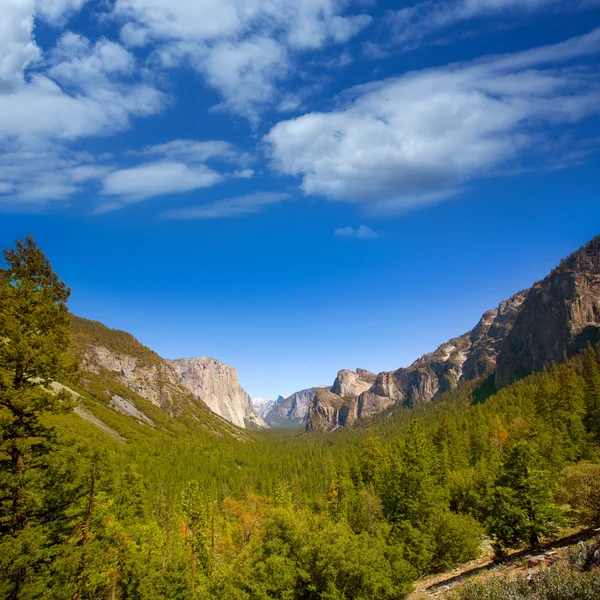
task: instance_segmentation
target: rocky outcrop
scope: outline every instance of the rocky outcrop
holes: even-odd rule
[[[408,367],[376,375],[360,370],[354,371],[340,370],[331,390],[348,408],[339,408],[340,418],[329,411],[316,407],[308,412],[306,430],[332,430],[341,425],[347,425],[358,419],[369,418],[397,404],[411,408],[428,402],[439,394],[456,388],[461,382],[477,378],[494,368],[501,343],[512,327],[521,310],[527,292],[521,292],[501,303],[496,309],[485,312],[473,330],[442,345],[433,352],[418,359]],[[312,420],[321,419],[323,423],[308,422]],[[327,398],[326,405],[331,404],[331,398]],[[328,416],[336,420],[327,421]]]
[[[523,306],[509,333],[502,341],[497,363],[496,378],[497,385],[503,386],[531,372],[540,370],[548,363],[561,361],[564,356],[571,356],[588,344],[600,341],[600,235],[588,244],[567,258],[545,278],[531,288],[524,299]]]
[[[378,374],[368,389],[361,390],[371,376],[361,376],[361,372],[340,371],[332,389],[335,396],[317,396],[309,410],[306,430],[329,430],[378,413],[394,405],[413,407],[428,402],[439,394],[453,389],[463,381],[473,380],[495,370],[496,384],[502,386],[543,367],[550,362],[558,361],[577,352],[587,344],[600,341],[600,235],[585,246],[567,258],[542,281],[504,301],[495,309],[483,314],[478,324],[469,332],[442,345],[432,353],[425,355],[406,368]]]
[[[321,431],[332,431],[342,426],[349,424],[348,420],[348,416],[350,409],[350,402],[345,401],[344,399],[325,388],[318,388],[312,401],[308,408],[308,412],[306,416],[306,430],[310,432]]]
[[[239,384],[237,369],[210,357],[201,357],[197,358],[188,358],[166,361],[178,375],[184,387],[203,402],[214,412],[234,424],[243,428],[248,422],[259,427],[266,427],[266,424],[254,408],[249,395]]]
[[[79,369],[100,375],[104,371],[110,371],[112,379],[125,386],[153,404],[170,413],[174,411],[179,397],[187,394],[181,387],[181,381],[178,375],[166,362],[160,359],[149,361],[136,356],[116,351],[100,344],[93,343],[85,347],[81,354]]]
[[[240,427],[251,425],[266,427],[265,423],[254,409],[249,396],[239,384],[237,370],[214,359],[205,357],[194,359],[166,360],[144,346],[128,333],[108,328],[101,323],[73,316],[71,324],[71,334],[74,351],[78,357],[80,371],[96,375],[107,381],[113,381],[127,388],[173,416],[181,414],[186,405],[201,407],[205,412],[207,407],[219,416]],[[118,411],[131,416],[141,422],[150,422],[133,410],[126,399],[111,393],[111,406]]]
[[[376,375],[363,369],[357,369],[357,371],[343,370],[339,371],[332,387],[331,392],[340,396],[358,396],[364,391],[370,389],[376,379]]]
[[[267,414],[265,420],[269,427],[276,428],[288,428],[301,427],[306,419],[309,405],[313,400],[318,389],[330,390],[329,386],[317,386],[298,391],[284,399],[280,395],[280,398]]]

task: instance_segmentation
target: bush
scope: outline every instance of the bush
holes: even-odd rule
[[[600,573],[583,573],[564,567],[553,567],[548,569],[543,569],[533,576],[529,582],[524,576],[513,579],[509,577],[497,577],[490,580],[467,583],[463,588],[453,593],[450,597],[454,600],[598,600],[600,596]]]

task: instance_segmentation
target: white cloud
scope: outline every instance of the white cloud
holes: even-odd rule
[[[39,58],[41,54],[32,37],[35,6],[34,0],[6,0],[2,6],[2,17],[0,21],[0,93],[2,93],[3,84],[12,84],[23,80],[23,72],[26,66]]]
[[[426,0],[412,6],[403,8],[397,11],[389,13],[386,20],[391,29],[391,43],[404,45],[410,48],[416,46],[437,33],[454,25],[470,20],[493,17],[512,16],[518,16],[542,10],[578,10],[599,5],[598,0]]]
[[[217,158],[231,162],[238,162],[243,163],[250,160],[248,156],[242,153],[232,144],[228,142],[219,140],[213,141],[200,141],[188,139],[180,139],[157,145],[146,147],[135,153],[144,156],[161,155],[171,160],[189,163],[200,163],[213,158]]]
[[[0,22],[0,170],[2,205],[42,205],[46,202],[63,201],[80,191],[83,183],[97,179],[106,173],[107,166],[97,159],[69,150],[65,143],[89,136],[110,134],[128,128],[132,118],[155,114],[165,106],[166,96],[139,78],[134,56],[118,44],[102,39],[93,44],[86,38],[66,31],[42,63],[40,53],[33,40],[33,17],[36,6],[31,2],[10,0]],[[46,2],[38,9],[48,12],[51,19],[80,6],[82,2]],[[26,68],[34,66],[28,77],[24,76]]]
[[[36,0],[37,8],[37,13],[46,21],[52,25],[56,26],[60,26],[64,25],[68,17],[80,10],[87,0]]]
[[[225,42],[214,45],[196,62],[198,69],[204,73],[208,83],[218,90],[225,99],[225,107],[239,113],[248,112],[249,107],[261,107],[269,103],[276,93],[275,82],[285,76],[290,68],[285,48],[273,40],[265,37],[255,37],[237,43]]]
[[[549,135],[547,126],[569,126],[597,112],[600,105],[600,87],[584,68],[555,68],[561,62],[596,53],[600,50],[600,33],[600,28],[587,35],[566,42],[521,53],[413,73],[355,88],[346,92],[346,107],[333,112],[309,114],[278,123],[265,138],[275,168],[282,173],[302,177],[302,190],[308,195],[321,195],[333,200],[360,202],[377,202],[381,212],[389,212],[395,205],[399,209],[439,200],[467,180],[485,175],[518,157],[527,149],[530,157],[535,157],[543,135]]]
[[[47,203],[63,202],[79,191],[84,183],[99,179],[112,169],[109,165],[98,160],[86,153],[71,152],[63,146],[54,145],[27,149],[21,148],[11,151],[0,152],[0,205],[13,207],[18,206],[29,210]]]
[[[118,170],[108,175],[103,182],[102,194],[120,196],[125,203],[139,201],[153,196],[185,192],[204,187],[210,187],[220,182],[224,178],[221,174],[203,165],[191,166],[183,163],[167,161],[148,163],[131,168]]]
[[[131,46],[145,45],[151,38],[158,46],[155,55],[164,67],[172,68],[183,63],[190,64],[219,92],[223,99],[222,107],[254,119],[265,104],[277,101],[279,94],[276,84],[294,70],[290,56],[298,52],[320,49],[326,45],[344,43],[370,24],[372,18],[364,14],[345,14],[350,3],[345,0],[305,0],[298,2],[283,0],[182,0],[173,3],[161,0],[115,0],[114,15],[124,23],[121,35],[123,42]]]
[[[251,159],[230,143],[221,140],[205,141],[182,139],[147,147],[129,154],[133,156],[148,157],[152,160],[133,167],[116,170],[106,175],[103,180],[101,193],[105,196],[116,196],[117,200],[103,201],[93,212],[97,214],[122,208],[128,204],[141,201],[156,196],[187,192],[216,185],[228,177],[250,179],[255,173],[247,168],[221,172],[207,166],[206,161],[213,161],[244,165]]]
[[[264,192],[257,192],[249,195],[219,200],[209,204],[186,208],[167,211],[163,213],[163,217],[169,219],[204,219],[227,218],[242,216],[258,213],[267,206],[279,203],[291,198],[290,194],[286,193]]]
[[[359,227],[355,229],[351,227],[347,227],[336,229],[333,234],[338,237],[342,237],[362,239],[376,239],[380,237],[376,232],[369,228],[361,224]]]

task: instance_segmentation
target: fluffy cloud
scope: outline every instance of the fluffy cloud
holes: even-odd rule
[[[87,0],[37,0],[37,13],[46,21],[52,25],[57,26],[64,25],[69,16],[80,10]]]
[[[181,209],[167,211],[163,213],[163,217],[169,219],[204,219],[227,218],[242,216],[258,213],[267,206],[282,202],[291,198],[290,194],[286,193],[264,192],[257,192],[252,194],[238,197],[223,199],[209,204]]]
[[[287,0],[182,0],[174,3],[162,0],[115,0],[114,15],[124,23],[121,35],[123,41],[132,46],[144,45],[151,39],[158,45],[155,55],[163,65],[169,68],[184,63],[191,64],[223,97],[223,107],[254,119],[262,107],[277,100],[279,93],[276,84],[293,71],[291,55],[298,52],[320,49],[326,45],[344,43],[371,23],[371,17],[364,14],[345,14],[349,3],[345,0],[309,0],[291,3]]]
[[[151,159],[133,167],[115,170],[105,176],[102,181],[101,195],[113,198],[102,201],[93,213],[98,214],[120,209],[131,203],[139,202],[152,197],[163,195],[188,192],[197,189],[212,187],[227,178],[250,178],[254,175],[252,169],[216,170],[206,165],[206,161],[216,161],[222,163],[232,163],[236,166],[244,166],[250,158],[230,143],[223,141],[174,140],[164,144],[150,146],[128,154]]]
[[[40,57],[40,52],[32,37],[35,6],[34,0],[10,0],[3,2],[2,11],[2,19],[0,19],[0,94],[5,86],[23,80],[23,72],[26,66]]]
[[[48,202],[63,202],[77,192],[83,184],[99,179],[104,176],[111,170],[111,166],[86,153],[69,151],[66,147],[55,145],[35,148],[21,148],[0,153],[0,206],[18,206],[23,210],[37,210]]]
[[[359,227],[355,229],[351,227],[347,227],[336,229],[333,234],[338,237],[354,238],[361,239],[376,239],[380,236],[376,232],[369,228],[361,224]]]
[[[531,158],[552,140],[542,137],[548,127],[569,126],[597,112],[600,104],[600,88],[582,67],[556,69],[556,64],[600,51],[600,33],[599,29],[589,34],[566,42],[521,53],[413,73],[349,90],[345,108],[329,113],[312,113],[277,124],[266,137],[273,165],[281,173],[302,177],[302,189],[306,195],[321,195],[333,200],[361,202],[374,201],[381,212],[390,212],[394,206],[401,210],[423,203],[431,203],[454,194],[456,187],[475,177],[488,174],[515,159],[527,148]]]
[[[106,177],[103,182],[102,194],[119,196],[123,202],[133,202],[154,196],[173,193],[184,192],[200,188],[213,186],[222,180],[222,175],[204,165],[191,166],[176,162],[165,161],[161,162],[149,163],[130,168],[117,170]]]
[[[5,207],[18,205],[32,209],[47,202],[66,200],[79,191],[84,183],[101,177],[109,170],[104,160],[69,150],[67,143],[91,135],[106,135],[129,127],[132,118],[154,114],[164,107],[166,98],[161,92],[137,77],[135,57],[118,44],[102,39],[93,44],[84,37],[67,32],[60,38],[55,48],[41,61],[41,53],[33,38],[33,21],[37,13],[56,25],[62,22],[60,18],[79,8],[84,3],[76,0],[48,0],[36,3],[28,0],[9,0],[3,8],[3,18],[0,22],[0,201]],[[29,67],[28,78],[24,74]]]

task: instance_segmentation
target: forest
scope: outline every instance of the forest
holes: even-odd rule
[[[600,527],[600,348],[589,345],[578,354],[498,390],[491,372],[414,409],[393,408],[373,419],[330,434],[309,434],[297,431],[247,431],[234,434],[206,411],[184,412],[175,418],[146,402],[142,407],[154,425],[145,427],[103,405],[107,386],[119,386],[102,380],[83,382],[77,368],[77,339],[82,333],[67,309],[69,291],[34,240],[29,237],[4,253],[5,265],[0,271],[0,598],[24,600],[176,599],[377,600],[405,598],[418,578],[476,558],[487,539],[499,561],[513,549],[534,548],[567,530]],[[569,573],[568,598],[591,598],[600,588],[600,573],[574,569]],[[80,411],[93,404],[117,436],[112,436],[80,417]],[[528,597],[507,589],[505,596],[474,587],[464,591],[464,599]],[[118,392],[140,406],[144,401],[125,388]],[[112,340],[127,347],[130,338]]]

